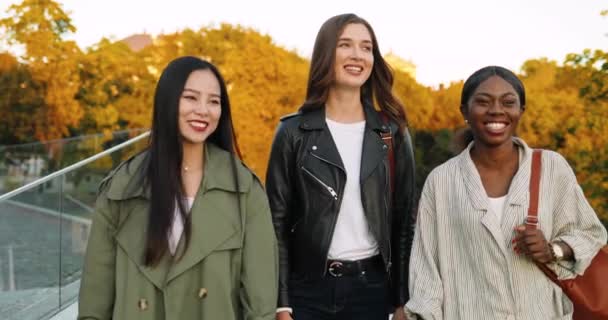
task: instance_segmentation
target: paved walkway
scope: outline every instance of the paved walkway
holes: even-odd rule
[[[76,302],[71,305],[56,315],[51,318],[50,320],[75,320],[77,316],[78,307],[78,303]]]
[[[73,222],[64,218],[61,227],[58,218],[32,206],[16,205],[9,201],[0,203],[0,320],[35,320],[51,313],[59,307],[59,284],[62,283],[61,295],[62,303],[70,304],[77,295],[78,290],[83,251],[81,237],[74,233]]]

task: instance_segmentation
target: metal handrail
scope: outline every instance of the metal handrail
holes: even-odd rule
[[[10,198],[15,195],[24,192],[55,178],[73,170],[80,168],[96,160],[141,140],[149,136],[150,134],[150,130],[131,139],[97,154],[57,171],[50,174],[46,176],[29,183],[16,189],[4,194],[0,195],[0,202]]]
[[[98,137],[103,137],[105,133],[96,133],[98,134],[93,134],[64,138],[59,139],[47,140],[43,142],[34,142],[18,144],[8,145],[0,145],[0,150],[15,149],[22,148],[26,148],[32,146],[44,144],[45,145],[63,142],[67,142],[80,141],[87,139],[92,139]],[[129,133],[147,130],[143,128],[137,129],[130,129],[115,131],[112,132],[113,135],[121,134],[125,133]]]

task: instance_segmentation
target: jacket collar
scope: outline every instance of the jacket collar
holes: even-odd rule
[[[391,128],[383,123],[379,114],[370,103],[363,103],[366,120],[366,124],[363,141],[362,152],[363,155],[360,170],[360,180],[364,181],[373,173],[377,166],[381,165],[386,157],[387,149],[385,143],[381,137],[380,132],[396,132],[397,128],[395,124],[390,124]],[[343,163],[338,150],[334,142],[325,120],[325,106],[323,105],[312,110],[304,112],[300,120],[300,129],[307,131],[311,131],[316,130],[321,131],[317,139],[326,143],[315,145],[316,149],[315,154],[345,171]]]
[[[139,154],[126,161],[120,165],[109,175],[107,182],[102,182],[102,185],[109,182],[109,188],[107,193],[107,197],[112,200],[124,200],[139,197],[143,197],[149,200],[151,196],[150,188],[139,181],[138,176],[140,170],[144,170],[147,161],[148,151]],[[227,172],[232,172],[232,155],[228,152],[211,143],[206,143],[204,150],[204,177],[201,187],[202,191],[206,191],[214,189],[236,192],[237,188],[230,174],[224,174]],[[239,177],[239,186],[240,192],[247,192],[248,184],[244,183],[245,179],[240,172]]]
[[[300,119],[300,128],[304,130],[322,130],[327,127],[326,123],[325,104],[316,107],[309,111],[301,112],[302,116]],[[364,113],[365,113],[366,127],[374,131],[385,132],[389,132],[389,127],[384,124],[379,114],[375,109],[372,104],[366,101],[363,101]]]

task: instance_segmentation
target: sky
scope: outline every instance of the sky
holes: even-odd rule
[[[59,0],[70,13],[78,32],[69,37],[85,48],[105,37],[118,40],[135,33],[145,32],[153,35],[178,31],[187,28],[195,29],[224,22],[250,27],[262,33],[270,35],[276,44],[294,51],[309,59],[316,34],[322,23],[333,15],[352,12],[368,20],[374,29],[382,53],[391,52],[417,65],[417,82],[430,86],[462,80],[479,68],[489,65],[500,65],[518,72],[525,60],[543,57],[562,62],[568,53],[579,53],[586,48],[608,50],[608,17],[600,17],[600,11],[608,8],[608,1],[578,0],[400,0],[322,0],[292,1],[284,0],[132,0]],[[0,16],[4,16],[9,5],[20,1],[0,0]]]

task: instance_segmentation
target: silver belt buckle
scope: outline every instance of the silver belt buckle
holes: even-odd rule
[[[342,277],[343,275],[342,271],[343,267],[343,265],[342,263],[338,261],[333,261],[329,266],[328,270],[329,274],[335,277]]]

